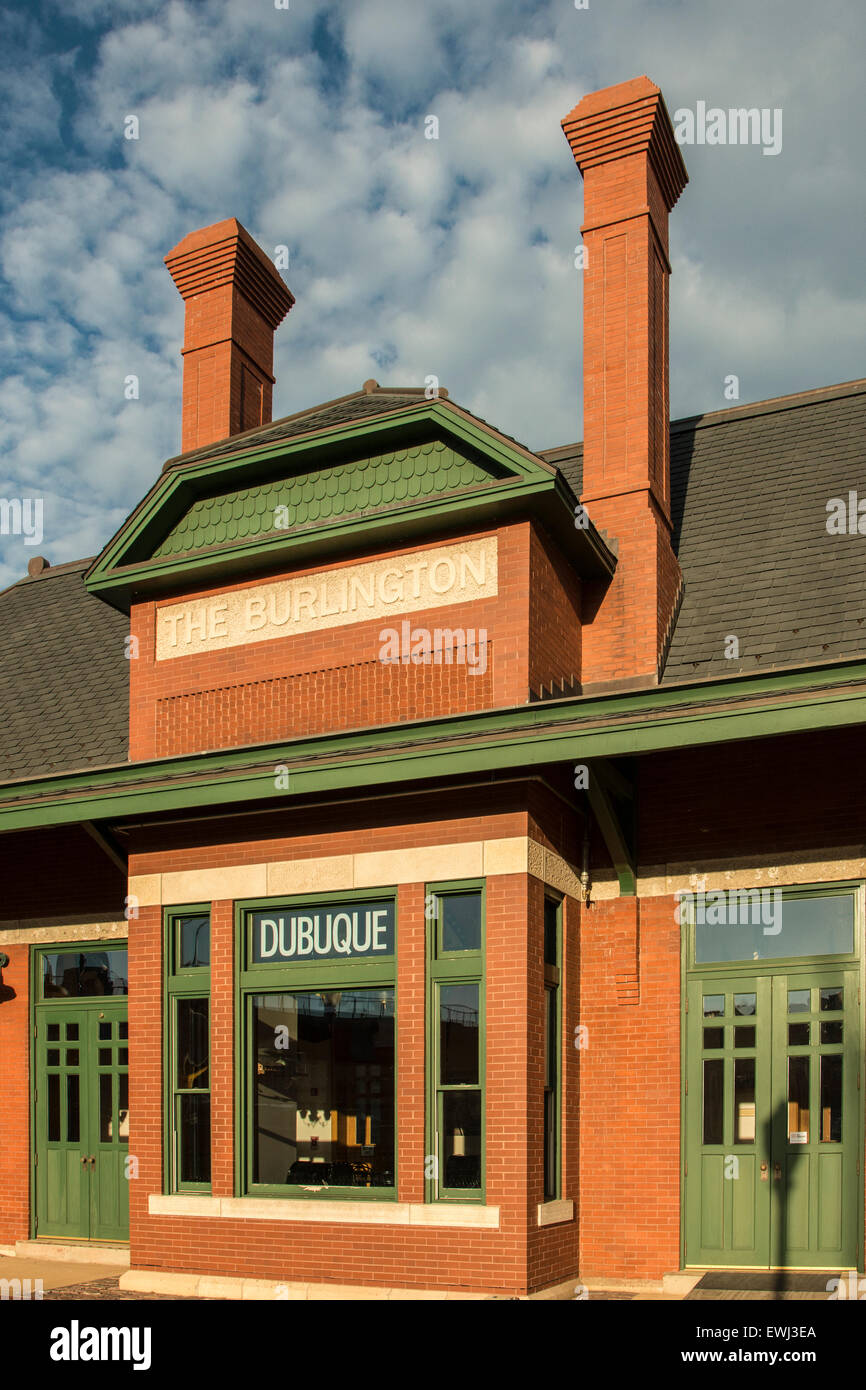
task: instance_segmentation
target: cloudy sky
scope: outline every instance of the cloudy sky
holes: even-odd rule
[[[782,151],[766,157],[759,146],[695,145],[683,149],[691,180],[671,220],[671,392],[674,417],[724,407],[724,377],[737,374],[743,402],[863,376],[866,282],[863,272],[866,7],[858,0],[610,0],[517,2],[513,0],[287,0],[114,0],[13,0],[2,8],[1,58],[6,124],[0,185],[0,497],[44,497],[44,552],[54,564],[98,552],[180,444],[182,303],[162,262],[166,252],[190,230],[236,215],[266,250],[291,248],[286,280],[298,301],[277,335],[274,418],[357,389],[371,375],[386,385],[418,385],[434,373],[456,400],[537,449],[581,438],[581,274],[574,269],[583,187],[558,122],[586,92],[645,73],[661,86],[670,111],[707,106],[782,108]],[[36,548],[0,534],[0,586],[19,578]],[[140,399],[124,399],[124,378],[139,377]],[[139,139],[123,138],[128,115],[138,117]],[[439,140],[424,138],[429,115],[438,117]]]

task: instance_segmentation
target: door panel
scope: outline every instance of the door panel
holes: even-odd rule
[[[86,1234],[89,1221],[89,1167],[82,1161],[87,1151],[82,1142],[82,1116],[86,1111],[87,1085],[87,1045],[79,1010],[52,1010],[49,1018],[43,1018],[37,1027],[36,1046],[36,1130],[37,1142],[36,1197],[38,1230],[43,1234],[76,1237]]]
[[[770,1098],[770,1049],[765,1041],[771,1034],[771,992],[768,978],[731,976],[689,982],[686,1119],[687,1131],[686,1224],[687,1263],[695,1264],[756,1266],[769,1263],[769,1185],[766,1168],[770,1136],[756,1118],[768,1109]]]
[[[125,1165],[128,1149],[128,1051],[127,1024],[124,1010],[123,1014],[106,1012],[106,1017],[97,1020],[94,1038],[96,1067],[93,1073],[96,1092],[90,1153],[96,1158],[91,1175],[91,1237],[98,1239],[125,1239],[128,1232],[128,1182]]]
[[[857,1082],[859,1066],[859,1026],[856,972],[848,970],[825,970],[807,974],[777,975],[773,980],[774,1152],[772,1227],[774,1263],[819,1268],[857,1264],[857,1159],[860,1140],[860,1112]]]
[[[37,1007],[35,1049],[36,1109],[36,1234],[81,1239],[128,1239],[128,1185],[124,1163],[128,1147],[128,1047],[125,1003],[109,1006],[100,1001],[100,1006]]]
[[[857,1265],[858,1178],[857,1160],[861,1145],[859,1093],[859,1018],[856,969],[693,979],[688,985],[685,1208],[687,1265],[828,1268]]]

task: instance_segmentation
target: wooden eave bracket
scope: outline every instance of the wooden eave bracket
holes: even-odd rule
[[[621,896],[636,896],[636,859],[634,851],[634,793],[631,784],[615,767],[605,761],[594,761],[589,766],[588,795],[593,814],[601,832],[616,872]],[[617,807],[617,799],[627,802],[625,807]]]

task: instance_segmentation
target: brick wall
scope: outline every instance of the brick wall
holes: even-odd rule
[[[0,989],[0,1055],[3,1065],[3,1099],[0,1108],[0,1245],[29,1237],[30,1139],[29,1135],[30,1107],[29,946],[5,944],[0,933],[0,948],[10,956],[10,964],[3,968]]]
[[[542,962],[543,887],[524,873],[491,877],[487,883],[487,1203],[501,1207],[500,1230],[424,1229],[153,1217],[147,1215],[147,1193],[161,1191],[162,1061],[156,1038],[161,1010],[161,933],[159,909],[143,909],[131,937],[130,1037],[135,1059],[131,1098],[131,1149],[142,1161],[131,1203],[132,1267],[207,1272],[265,1278],[523,1293],[577,1274],[576,1223],[537,1229],[534,1212],[542,1197],[544,1009]],[[151,844],[155,831],[149,830],[131,857],[131,873],[235,863],[385,849],[528,833],[525,786],[460,795],[458,812],[451,793],[450,819],[444,818],[443,792],[426,818],[382,817],[376,808],[321,812],[325,820],[303,832],[273,838],[275,826],[264,819],[257,836],[239,843],[191,844],[194,828],[170,832],[186,841],[172,847],[167,830],[159,851]],[[402,884],[398,891],[397,1068],[398,1201],[420,1202],[424,1199],[425,1121],[425,883]],[[234,1194],[233,1035],[233,904],[213,904],[211,985],[213,1017],[212,1097],[213,1191],[217,1196]],[[569,968],[564,979],[563,1069],[568,1107],[576,1081],[575,1053],[567,1048],[575,1010],[576,982]],[[574,1197],[577,1175],[576,1116],[567,1120],[563,1195]],[[566,912],[566,959],[576,960],[578,909],[572,902]],[[534,788],[536,817],[559,804],[544,789]],[[498,814],[489,809],[505,792],[513,803]],[[561,817],[553,816],[549,839],[561,839]]]
[[[494,597],[219,650],[160,661],[154,660],[156,603],[133,604],[130,631],[139,641],[139,655],[131,664],[130,717],[130,755],[133,760],[293,737],[343,728],[356,728],[526,703],[533,687],[580,674],[579,588],[566,562],[547,538],[541,538],[526,521],[498,529],[498,594]],[[393,666],[379,662],[382,629],[399,626],[405,618],[413,629],[459,629],[487,632],[486,662],[453,647],[454,661]],[[184,594],[182,602],[214,597],[238,586],[225,586]],[[337,564],[292,571],[292,577],[341,569]],[[414,551],[416,544],[366,558],[388,559]],[[274,582],[273,574],[247,587]]]
[[[680,1104],[680,937],[672,898],[602,901],[583,911],[580,936],[579,1021],[588,1031],[586,1047],[580,1051],[580,1275],[651,1279],[679,1268]],[[635,961],[639,962],[639,983],[623,990],[621,980],[633,974]]]

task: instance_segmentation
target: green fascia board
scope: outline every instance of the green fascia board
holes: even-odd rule
[[[866,661],[852,665],[689,685],[601,698],[580,698],[349,733],[339,733],[230,751],[218,751],[7,785],[0,799],[0,831],[248,802],[271,803],[290,797],[509,770],[531,769],[550,763],[635,755],[793,733],[848,727],[866,722]],[[289,788],[275,790],[276,767],[289,768]]]
[[[132,595],[176,589],[185,582],[199,586],[275,567],[279,562],[297,564],[322,556],[414,535],[431,534],[431,526],[465,526],[467,517],[487,522],[514,516],[523,507],[538,513],[575,561],[579,572],[599,578],[613,573],[616,561],[595,529],[574,526],[574,500],[566,482],[552,466],[527,454],[438,401],[410,406],[374,421],[351,422],[337,429],[282,441],[244,453],[168,467],[84,576],[87,590],[126,612]],[[417,438],[419,425],[434,429],[489,457],[507,476],[500,482],[371,514],[344,518],[326,525],[158,560],[149,556],[196,500],[238,486],[275,478],[287,466],[321,467],[328,457],[337,459],[349,444],[363,439],[370,449],[398,448],[402,439]]]

